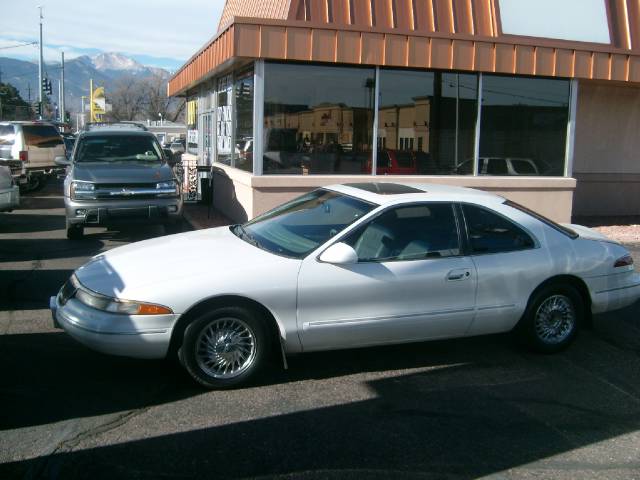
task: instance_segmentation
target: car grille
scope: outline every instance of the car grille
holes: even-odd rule
[[[107,185],[96,185],[96,189],[95,194],[97,199],[134,199],[156,198],[160,196],[165,196],[174,192],[174,189],[166,190],[160,190],[156,188],[156,184],[134,184],[112,185],[105,184]]]

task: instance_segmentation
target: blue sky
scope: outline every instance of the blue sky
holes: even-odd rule
[[[224,0],[109,0],[103,3],[92,0],[23,0],[19,2],[5,2],[0,19],[0,56],[31,60],[38,59],[38,49],[35,45],[6,49],[2,47],[38,40],[38,5],[44,5],[43,40],[46,61],[59,61],[61,51],[65,51],[65,58],[69,59],[82,55],[93,55],[103,52],[118,52],[131,57],[143,64],[175,70],[179,67],[208,40],[215,35]]]

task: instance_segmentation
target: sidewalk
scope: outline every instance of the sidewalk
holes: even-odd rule
[[[210,206],[198,203],[185,203],[183,212],[185,221],[189,224],[193,230],[210,228],[228,225],[232,224],[233,222],[212,207],[209,213],[209,207]]]

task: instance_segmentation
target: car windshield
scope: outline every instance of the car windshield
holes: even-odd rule
[[[152,137],[144,135],[107,135],[103,136],[93,136],[82,139],[76,149],[75,162],[145,162],[149,163],[160,162],[162,157],[159,147]]]
[[[230,227],[235,235],[251,244],[275,254],[293,258],[302,258],[335,235],[376,207],[376,205],[340,193],[319,189],[289,202],[266,213],[243,225],[237,225]]]

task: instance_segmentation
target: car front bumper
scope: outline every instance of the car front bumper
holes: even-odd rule
[[[169,198],[102,201],[77,201],[65,196],[66,218],[70,225],[101,226],[119,224],[169,224],[181,221],[183,210],[183,200],[179,197]]]
[[[54,327],[63,329],[72,337],[79,342],[92,349],[107,354],[137,358],[158,359],[166,357],[171,337],[172,328],[179,315],[132,315],[114,314],[94,309],[73,298],[69,299],[64,305],[60,304],[58,295],[50,298],[50,307],[52,314]]]

